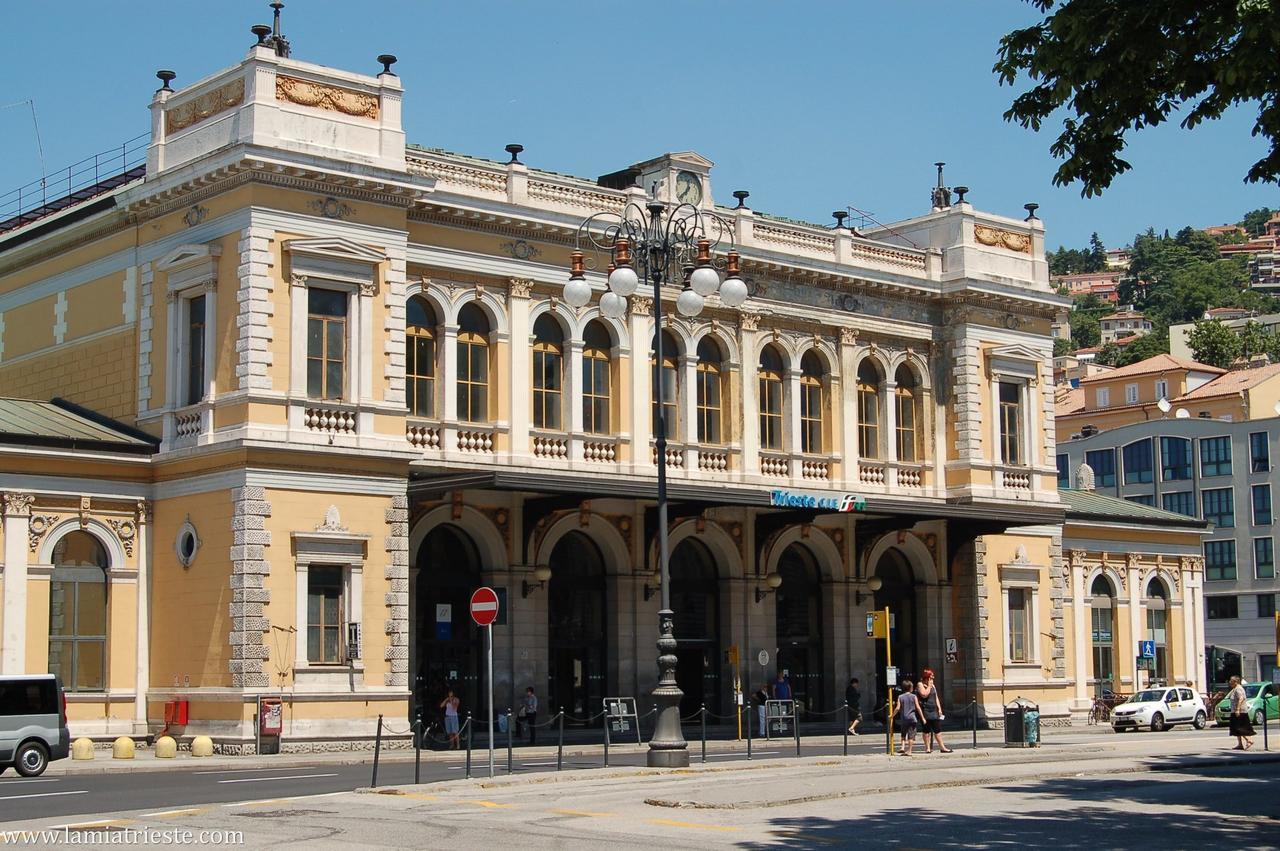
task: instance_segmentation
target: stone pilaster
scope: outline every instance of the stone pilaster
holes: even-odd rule
[[[385,392],[385,401],[390,404],[404,405],[406,401],[406,356],[405,352],[406,336],[406,309],[407,297],[406,262],[403,256],[392,254],[389,258],[383,291],[384,299],[384,352],[386,356],[386,364],[384,368]]]
[[[265,521],[271,514],[271,506],[262,487],[241,487],[232,490],[233,510],[232,520],[233,542],[229,556],[232,565],[230,615],[232,623],[229,639],[232,651],[229,667],[234,688],[264,688],[270,685],[262,663],[270,656],[263,637],[270,625],[264,607],[270,600],[269,590],[265,588],[265,576],[270,573],[270,565],[266,558],[266,550],[271,541],[271,533],[267,531]]]
[[[957,460],[972,460],[982,456],[982,445],[981,398],[983,387],[979,346],[977,341],[961,336],[950,343],[950,354],[953,364],[951,375],[953,398],[952,414],[955,424],[956,442],[953,448]]]
[[[236,373],[238,388],[242,390],[271,390],[271,380],[267,371],[273,362],[271,347],[273,336],[271,321],[274,310],[271,299],[274,287],[271,275],[272,258],[271,249],[273,234],[269,229],[250,225],[243,230],[238,245],[240,264],[237,271],[239,283],[237,297],[239,312],[237,317],[238,337],[235,346],[237,357]]]
[[[1062,538],[1060,533],[1052,537],[1050,545],[1050,604],[1051,630],[1053,645],[1053,677],[1063,679],[1066,675],[1066,635],[1064,601],[1067,593],[1067,580],[1062,548]]]
[[[384,675],[384,685],[408,688],[409,578],[408,548],[409,516],[407,495],[393,497],[391,507],[386,510],[388,533],[385,539],[385,548],[388,558],[384,573],[389,589],[385,597],[387,612],[385,630],[388,640],[385,656],[387,671]]]
[[[153,266],[149,262],[142,265],[140,279],[140,302],[138,320],[138,412],[142,413],[150,409],[152,393],[151,389],[152,357],[154,353],[152,335],[154,328],[154,321],[152,313],[154,305],[153,284]]]

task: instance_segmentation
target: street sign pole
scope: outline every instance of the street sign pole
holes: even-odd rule
[[[488,697],[488,715],[489,775],[492,779],[495,773],[494,756],[494,714],[493,691],[493,651],[492,622],[486,626],[486,648],[487,652],[486,673]]]
[[[495,773],[494,760],[494,714],[493,691],[493,645],[492,626],[499,613],[500,602],[497,593],[491,588],[486,586],[478,589],[473,593],[470,603],[470,611],[474,623],[485,628],[486,642],[486,676],[487,688],[489,777],[493,777]]]
[[[894,684],[886,678],[887,692],[886,726],[887,734],[887,755],[893,756],[893,690]],[[884,635],[886,643],[886,668],[892,668],[890,618],[890,610],[887,605],[884,610]]]

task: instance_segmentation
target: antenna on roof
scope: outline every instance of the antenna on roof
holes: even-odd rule
[[[1161,397],[1157,403],[1157,406],[1162,413],[1167,415],[1172,408],[1171,404],[1167,398]]]

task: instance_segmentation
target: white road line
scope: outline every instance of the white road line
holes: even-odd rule
[[[554,761],[547,762],[521,762],[521,767],[549,766],[558,764]]]
[[[0,800],[18,800],[32,798],[81,794],[87,794],[89,790],[79,790],[75,791],[64,791],[56,792],[38,793],[27,795],[0,796]]]
[[[192,774],[197,776],[202,775],[216,775],[234,773],[255,773],[274,772],[296,770],[296,767],[268,768],[252,768],[194,772]]]
[[[44,779],[24,778],[14,778],[8,780],[0,781],[0,785],[43,783],[60,782],[61,778],[48,778]]]
[[[291,775],[270,777],[252,778],[244,778],[215,781],[220,784],[273,781],[280,780],[334,777],[339,775],[336,773],[327,773],[325,774]]]
[[[708,759],[717,758],[734,758],[745,759],[746,754],[744,753],[710,753],[707,755]],[[752,750],[752,756],[765,755],[772,755],[780,753],[780,751],[764,751]]]
[[[350,790],[342,790],[333,792],[308,795],[289,796],[276,798],[227,803],[221,804],[222,807],[234,807],[249,806],[258,804],[305,800],[351,794]],[[175,812],[185,812],[185,810],[179,810]]]

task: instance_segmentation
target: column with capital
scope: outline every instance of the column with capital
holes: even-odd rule
[[[25,666],[27,607],[28,538],[31,508],[35,496],[26,493],[8,492],[0,496],[2,502],[4,538],[3,626],[0,635],[0,674],[15,675],[26,673]]]
[[[843,377],[851,395],[848,400],[836,393],[832,392],[832,407],[841,406],[840,431],[836,452],[842,459],[842,477],[847,487],[856,488],[859,484],[858,461],[859,456],[858,431],[859,416],[857,390],[856,359],[857,330],[851,327],[841,327],[839,335],[839,362],[836,368]]]
[[[137,607],[136,611],[135,702],[134,735],[139,735],[148,733],[147,692],[149,688],[150,576],[150,564],[152,544],[152,525],[150,521],[153,505],[149,500],[139,500],[136,509]]]
[[[1068,559],[1072,609],[1072,660],[1074,687],[1074,709],[1086,711],[1091,704],[1088,693],[1087,649],[1090,645],[1090,634],[1085,608],[1085,591],[1086,571],[1083,552],[1079,550],[1071,550],[1068,555]]]
[[[1136,556],[1129,554],[1126,559],[1126,582],[1129,600],[1130,644],[1128,651],[1128,659],[1133,661],[1125,663],[1133,672],[1133,689],[1135,693],[1140,687],[1141,674],[1137,661],[1138,641],[1142,640],[1141,596],[1139,566]]]

